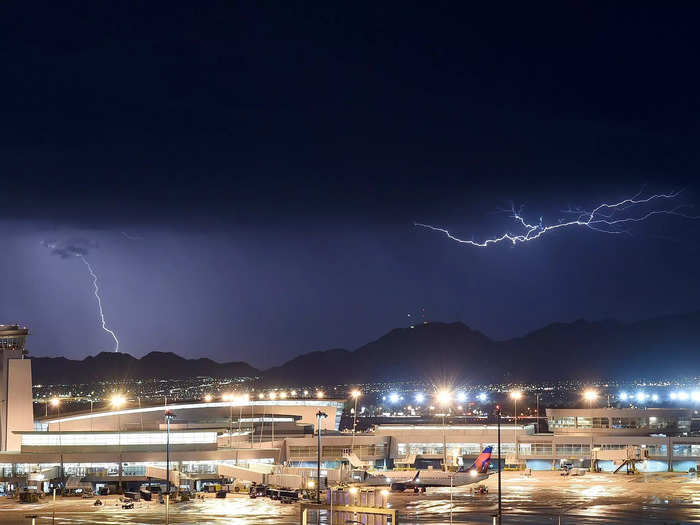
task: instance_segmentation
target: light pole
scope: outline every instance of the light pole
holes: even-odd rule
[[[355,437],[356,433],[357,413],[357,407],[358,399],[361,395],[361,392],[358,390],[353,390],[350,395],[354,398],[353,427],[352,435],[351,450],[354,454]]]
[[[316,415],[317,417],[317,434],[318,438],[317,451],[317,472],[316,495],[317,503],[320,504],[320,477],[321,455],[321,419],[327,417],[327,414],[319,410]]]
[[[60,398],[53,398],[51,401],[52,406],[54,406],[57,410],[58,425],[59,435],[59,447],[60,469],[59,474],[62,482],[64,475],[64,467],[62,449],[62,435],[61,430],[60,407]]]
[[[170,480],[170,421],[175,418],[175,414],[168,409],[164,413],[166,421],[166,484],[167,488],[165,504],[165,524],[168,525],[169,513]]]
[[[498,449],[497,453],[498,473],[498,518],[498,525],[501,525],[502,521],[502,509],[501,486],[501,469],[502,471],[501,462],[501,406],[496,404],[497,428],[497,433]]]
[[[451,395],[449,391],[443,389],[437,393],[437,400],[439,404],[443,407],[442,419],[443,449],[443,470],[447,472],[447,461],[446,438],[445,410],[447,410],[447,406],[451,400]]]
[[[540,394],[538,391],[536,394],[536,431],[538,434],[540,429],[539,418],[539,402]]]
[[[118,468],[118,474],[119,492],[122,493],[122,460],[121,437],[120,412],[121,407],[125,404],[126,400],[122,395],[117,394],[112,397],[111,402],[112,406],[117,410],[117,420],[118,442],[119,461]]]
[[[515,457],[518,458],[517,430],[517,422],[518,418],[517,407],[517,402],[522,396],[522,392],[518,391],[513,391],[510,395],[514,402],[514,437]]]

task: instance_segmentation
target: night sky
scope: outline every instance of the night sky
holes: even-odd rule
[[[459,245],[436,233],[413,227],[414,220],[446,227],[465,237],[482,239],[515,228],[503,209],[515,203],[531,221],[555,222],[569,206],[586,208],[636,194],[685,189],[678,202],[698,205],[685,211],[700,215],[700,144],[697,10],[596,8],[581,3],[546,7],[500,4],[490,12],[464,2],[411,4],[258,2],[2,2],[0,6],[1,193],[0,322],[18,321],[31,326],[30,353],[78,358],[113,348],[113,341],[101,328],[89,273],[75,253],[84,253],[99,276],[107,322],[120,338],[121,350],[138,356],[156,350],[271,366],[306,351],[335,347],[354,348],[414,319],[462,321],[496,339],[520,335],[554,321],[615,319],[630,320],[700,309],[700,221],[661,216],[630,227],[631,235],[608,235],[583,228],[558,232],[526,245],[479,248]]]

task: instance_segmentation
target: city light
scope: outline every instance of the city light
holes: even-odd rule
[[[389,401],[392,403],[397,403],[400,399],[400,398],[399,394],[394,392],[389,395]]]
[[[458,402],[465,402],[467,399],[467,394],[461,391],[456,394],[456,398]]]
[[[258,398],[260,399],[264,399],[265,396],[264,393],[259,393]]]
[[[438,392],[436,396],[437,401],[442,405],[444,405],[448,404],[451,400],[451,393],[447,390],[442,389]]]
[[[290,393],[290,394],[292,397],[296,397],[297,396],[297,392],[296,390],[292,390]]]
[[[415,396],[415,401],[419,404],[424,402],[425,400],[425,395],[422,393],[417,393]]]
[[[268,395],[269,399],[272,400],[276,399],[277,395],[275,392],[270,392]]]
[[[308,397],[309,393],[309,391],[308,390],[304,390],[303,392],[303,396],[306,397]]]
[[[487,394],[485,393],[479,393],[477,397],[479,401],[484,402],[487,400]]]
[[[282,399],[286,399],[287,397],[287,393],[285,392],[281,392],[279,396],[281,400]]]

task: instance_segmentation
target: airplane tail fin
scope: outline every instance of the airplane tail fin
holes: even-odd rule
[[[457,471],[461,472],[465,472],[469,471],[474,470],[478,473],[486,473],[488,469],[491,459],[492,447],[488,445],[476,459],[472,465],[467,468],[463,466]]]
[[[414,483],[416,482],[420,474],[420,472],[421,471],[417,470],[415,475],[412,479],[411,482]]]

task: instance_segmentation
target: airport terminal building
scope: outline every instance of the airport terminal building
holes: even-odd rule
[[[46,487],[51,479],[73,477],[94,487],[119,485],[125,488],[166,477],[166,445],[169,441],[171,481],[199,489],[202,483],[235,478],[262,481],[262,476],[294,471],[310,474],[317,462],[317,422],[321,423],[322,436],[321,457],[324,477],[340,482],[352,469],[405,467],[418,468],[439,467],[445,455],[450,466],[468,462],[489,445],[498,456],[497,426],[493,424],[383,424],[363,433],[338,432],[345,400],[308,398],[298,399],[207,401],[140,407],[127,403],[119,409],[50,415],[33,419],[30,360],[22,359],[22,328],[0,326],[0,346],[3,383],[0,388],[3,409],[0,419],[3,440],[0,455],[0,491],[31,485]],[[592,408],[588,409],[547,409],[548,433],[538,433],[533,425],[501,425],[502,463],[540,470],[556,469],[565,464],[613,471],[623,462],[629,449],[635,450],[634,464],[638,470],[687,472],[700,464],[700,437],[691,436],[691,409]],[[168,433],[165,417],[167,411],[174,415]]]

